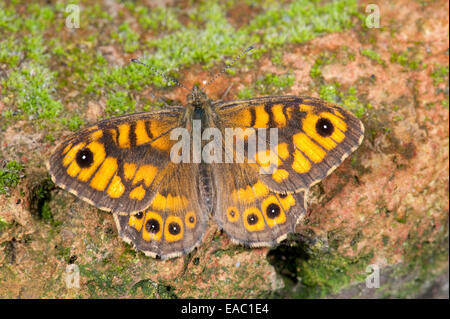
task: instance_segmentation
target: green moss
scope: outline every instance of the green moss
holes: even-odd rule
[[[288,88],[292,86],[295,80],[294,74],[288,73],[280,75],[271,73],[267,73],[269,74],[265,74],[264,78],[256,81],[256,88],[264,95],[275,94],[279,93]]]
[[[273,2],[266,8],[264,12],[254,18],[246,29],[250,32],[261,32],[261,43],[270,48],[274,47],[287,43],[299,43],[308,41],[321,34],[331,32],[338,32],[352,25],[351,18],[357,14],[357,2],[352,0],[332,1],[324,3],[320,1],[313,1],[299,0],[293,2],[286,6]]]
[[[0,234],[3,230],[3,229],[7,227],[8,225],[9,224],[0,217]]]
[[[385,64],[384,60],[381,59],[380,55],[376,51],[369,49],[362,49],[361,52],[362,55],[367,57],[373,61],[377,62],[379,64],[383,65]]]
[[[44,221],[49,222],[53,221],[53,217],[52,214],[48,201],[45,201],[42,206],[41,209],[41,216]]]
[[[54,118],[61,112],[63,108],[61,103],[53,97],[55,92],[53,83],[54,79],[54,73],[41,65],[36,63],[31,63],[27,64],[23,64],[21,68],[17,70],[13,70],[7,80],[2,83],[6,91],[11,93],[15,96],[16,104],[19,110],[32,118],[50,119]]]
[[[246,99],[254,97],[258,95],[268,95],[279,94],[293,85],[295,78],[293,74],[287,73],[279,75],[272,73],[267,73],[260,79],[259,79],[253,84],[249,87],[243,87],[237,94],[239,99]]]
[[[16,187],[19,183],[20,179],[24,177],[24,166],[16,161],[8,161],[0,171],[0,194],[5,194],[9,193],[11,189]]]
[[[322,242],[318,241],[315,245],[309,245],[303,242],[296,241],[286,245],[282,245],[270,251],[268,255],[269,261],[283,278],[285,284],[285,288],[275,292],[272,297],[285,298],[319,298],[337,292],[351,283],[361,281],[366,277],[365,269],[373,254],[371,253],[365,254],[352,258],[340,256],[334,249],[325,249]]]
[[[285,89],[293,85],[295,78],[293,74],[287,73],[289,74],[278,75],[271,73],[267,73],[269,74],[266,74],[263,81],[261,82],[264,84],[273,86],[277,88],[284,89]]]
[[[399,52],[393,52],[391,56],[390,61],[393,63],[397,63],[408,69],[412,70],[416,70],[420,68],[424,68],[427,66],[422,64],[420,57],[413,51],[415,50],[405,50],[407,51]]]
[[[79,265],[80,274],[86,281],[86,285],[90,298],[121,297],[142,297],[142,295],[147,298],[162,298],[171,299],[176,298],[174,290],[171,286],[154,282],[149,279],[145,279],[141,280],[136,283],[134,277],[129,275],[130,271],[135,272],[133,260],[129,261],[123,261],[120,266],[114,265],[117,263],[109,258],[105,258],[89,264]]]
[[[253,88],[247,87],[243,87],[238,93],[237,95],[239,99],[248,99],[254,97],[255,97],[255,93]]]
[[[132,13],[137,15],[138,20],[143,27],[153,29],[158,25],[165,24],[169,33],[164,33],[159,37],[152,37],[139,47],[151,54],[143,55],[142,60],[161,72],[170,72],[176,76],[176,72],[181,68],[197,63],[206,68],[212,66],[218,61],[230,62],[223,59],[235,56],[243,49],[254,43],[265,43],[260,48],[252,52],[254,58],[270,48],[275,48],[290,42],[304,42],[324,33],[339,31],[351,26],[351,18],[357,11],[356,1],[346,0],[338,0],[329,2],[324,5],[318,1],[309,2],[300,0],[287,5],[282,5],[271,3],[265,12],[256,16],[249,24],[237,29],[230,24],[226,16],[226,5],[217,1],[207,1],[194,4],[189,14],[189,22],[184,27],[179,23],[174,22],[178,19],[176,11],[169,8],[169,13],[163,22],[161,9],[155,9],[149,10],[134,4],[127,2],[127,6]],[[165,81],[159,76],[141,68],[131,67],[117,70],[102,70],[91,72],[90,78],[95,82],[89,85],[91,91],[107,85],[104,89],[109,91],[118,89],[139,88],[152,83],[157,86],[166,86]],[[120,31],[124,34],[122,39],[118,31],[114,35],[124,46],[125,51],[134,52],[137,39],[127,24],[122,24]],[[244,63],[249,57],[241,59],[238,63]],[[131,41],[129,47],[125,47],[127,41]]]
[[[125,52],[130,53],[136,51],[139,47],[139,34],[133,31],[130,27],[128,23],[124,23],[120,25],[119,25],[116,32],[113,32],[111,35],[112,38],[118,40],[118,42],[122,45]]]
[[[55,137],[50,133],[46,133],[48,134],[45,134],[44,139],[49,142],[53,143],[55,141]]]
[[[1,41],[0,42],[0,63],[5,64],[11,67],[15,67],[17,66],[20,59],[20,56],[16,54],[17,50],[21,47],[17,40],[13,36],[9,36],[9,37]]]
[[[179,17],[175,8],[165,7],[155,7],[150,10],[146,7],[140,6],[141,5],[136,6],[130,2],[126,2],[126,7],[136,16],[140,26],[145,30],[149,29],[160,32],[163,31],[173,31],[181,28],[182,24],[178,21]]]
[[[282,50],[276,50],[272,52],[271,57],[272,63],[273,63],[278,66],[282,66],[283,62],[283,54]]]
[[[193,3],[188,15],[180,17],[178,8],[155,7],[151,9],[125,0],[125,6],[138,22],[138,28],[130,22],[117,23],[118,27],[111,34],[112,42],[117,41],[125,52],[135,52],[138,48],[147,53],[142,59],[163,72],[171,72],[173,77],[183,67],[198,63],[205,67],[215,65],[217,61],[230,62],[224,59],[236,56],[242,49],[253,43],[265,43],[252,53],[256,58],[269,49],[276,49],[289,42],[303,42],[327,32],[335,32],[351,26],[351,17],[357,12],[356,1],[344,0],[331,1],[324,4],[318,1],[307,1],[299,0],[291,3],[278,4],[273,2],[259,4],[267,9],[253,18],[248,24],[237,28],[230,24],[226,15],[228,10],[233,4],[216,1]],[[166,86],[165,80],[143,68],[135,66],[116,68],[110,67],[102,55],[86,48],[96,47],[99,41],[108,45],[108,39],[100,39],[101,35],[91,32],[78,32],[87,29],[82,27],[88,22],[94,26],[101,25],[117,18],[109,16],[103,5],[84,3],[82,12],[86,19],[81,19],[81,27],[77,32],[77,43],[67,43],[65,39],[46,33],[51,27],[53,31],[63,30],[67,14],[63,2],[52,5],[33,4],[26,7],[25,12],[17,13],[13,3],[8,5],[2,3],[0,9],[0,33],[7,35],[0,41],[0,62],[18,69],[11,69],[7,79],[2,82],[6,95],[12,94],[14,105],[21,114],[42,119],[53,119],[61,114],[63,107],[58,99],[57,90],[72,88],[100,95],[106,92],[120,92],[133,89],[140,90],[147,85]],[[124,98],[113,93],[109,102],[109,115],[115,115],[134,110],[133,103],[126,99],[127,105],[117,108],[116,101]],[[149,37],[146,43],[139,41],[139,28],[158,31],[157,36]],[[281,63],[281,50],[275,50],[272,56],[276,63]],[[56,73],[52,67],[64,63],[66,67]],[[237,66],[253,59],[249,56],[238,61]],[[79,125],[80,120],[68,124],[73,130]],[[286,87],[289,83],[273,83],[274,87]],[[7,110],[4,116],[11,116],[15,112]],[[235,70],[230,68],[229,73],[233,74]]]
[[[134,111],[136,103],[128,94],[128,93],[123,91],[119,91],[114,93],[110,95],[109,99],[107,100],[105,112],[110,116],[116,116],[126,114]]]
[[[318,81],[322,79],[322,76],[321,67],[330,63],[335,60],[336,56],[336,53],[332,52],[328,52],[326,53],[322,53],[316,58],[314,63],[310,70],[310,75],[313,80],[317,80]]]
[[[440,84],[441,83],[448,82],[449,72],[449,68],[448,66],[440,65],[435,65],[435,66],[430,76],[433,80],[433,84],[436,86]]]
[[[339,92],[336,86],[334,85],[322,85],[320,88],[319,93],[321,98],[328,101],[332,102],[336,102],[339,96]]]
[[[328,101],[342,105],[353,112],[356,116],[361,118],[365,113],[367,108],[371,108],[369,104],[365,105],[364,103],[360,101],[357,95],[357,91],[355,87],[351,87],[346,91],[340,89],[340,84],[336,83],[332,85],[321,85],[319,91],[321,98]]]
[[[61,121],[63,124],[64,125],[68,126],[69,129],[73,131],[76,131],[80,129],[84,124],[84,120],[78,115],[74,115],[74,116],[68,119],[67,118],[63,118]]]
[[[157,283],[149,279],[145,279],[138,282],[131,287],[130,291],[130,295],[135,296],[140,292],[147,298],[152,299],[158,298],[167,299],[176,299],[177,297],[174,292],[172,287]]]
[[[18,18],[18,16],[16,13],[15,8],[11,7],[7,7],[3,2],[0,2],[0,30],[2,34],[6,34],[9,32],[15,33],[19,31],[22,26],[22,19]]]
[[[449,240],[448,223],[448,213],[444,220],[440,221],[441,225],[439,228],[433,223],[427,225],[423,230],[423,221],[417,221],[410,230],[406,239],[402,246],[404,250],[403,256],[404,262],[395,269],[392,275],[392,279],[380,288],[382,298],[413,298],[419,293],[436,277],[440,275],[444,272],[448,272],[448,260],[449,256],[448,247]],[[429,241],[430,236],[434,239]]]
[[[324,297],[332,293],[336,293],[341,289],[349,285],[353,281],[362,281],[366,276],[365,269],[372,254],[370,254],[356,258],[350,258],[320,253],[312,258],[307,262],[303,262],[300,266],[300,276],[302,279],[303,288],[299,289],[297,297],[304,298],[309,298]]]

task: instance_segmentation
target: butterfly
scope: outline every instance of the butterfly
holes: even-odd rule
[[[211,217],[226,232],[233,242],[251,247],[274,246],[287,237],[304,217],[306,210],[306,198],[309,188],[323,179],[339,166],[363,141],[364,127],[361,121],[347,110],[329,102],[306,96],[269,96],[233,101],[213,101],[197,85],[188,93],[186,106],[170,106],[163,110],[131,114],[104,120],[80,130],[57,146],[47,164],[54,183],[100,209],[112,212],[120,238],[148,256],[166,259],[187,254],[200,244]],[[195,121],[201,124],[201,133],[212,128],[222,136],[218,138],[222,161],[191,160],[196,155],[192,145],[188,161],[174,162],[173,156],[181,153],[172,151],[179,141],[172,137],[174,131],[181,128],[190,136],[195,129]],[[254,140],[249,136],[262,129],[277,129],[277,143],[273,145],[266,142],[263,152],[249,152],[247,148]],[[244,142],[244,160],[236,161],[238,151],[228,149],[225,139],[227,129],[239,129],[250,134],[241,137]],[[269,172],[267,159],[276,164]],[[202,140],[201,147],[208,143]]]

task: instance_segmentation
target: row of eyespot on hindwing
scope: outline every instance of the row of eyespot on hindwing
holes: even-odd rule
[[[183,237],[185,227],[192,229],[197,225],[197,219],[195,213],[192,211],[187,212],[183,221],[180,217],[172,215],[167,216],[165,221],[159,213],[148,209],[147,211],[138,213],[134,215],[130,215],[128,222],[129,226],[134,228],[138,232],[142,232],[142,237],[146,242],[153,240],[160,242],[164,234],[164,240],[168,242],[175,242],[181,240]]]
[[[179,216],[169,215],[164,221],[160,214],[152,210],[148,210],[134,215],[130,215],[128,223],[130,227],[135,228],[137,232],[142,232],[142,237],[145,241],[149,241],[153,240],[160,241],[162,237],[168,242],[174,242],[183,238],[184,230],[184,226],[191,229],[196,226],[197,220],[194,212],[190,211],[185,215],[184,222]],[[295,203],[294,197],[290,194],[278,194],[269,196],[262,201],[261,208],[253,207],[248,208],[242,213],[242,220],[245,228],[250,232],[265,230],[266,224],[271,228],[285,223],[287,218],[286,214]],[[232,206],[227,209],[226,215],[229,222],[235,223],[240,219],[241,214],[236,207]]]
[[[236,206],[230,206],[227,208],[226,215],[228,222],[235,223],[241,219],[245,229],[251,232],[264,230],[268,226],[271,228],[285,223],[287,219],[286,213],[288,213],[291,207],[295,205],[296,202],[292,194],[271,194],[263,199],[260,207],[255,206],[251,206],[240,212]],[[245,194],[240,194],[239,202],[245,202]],[[252,197],[247,197],[247,203],[252,203],[254,198],[259,196]]]

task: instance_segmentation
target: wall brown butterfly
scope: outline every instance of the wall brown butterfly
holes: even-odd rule
[[[306,212],[305,198],[310,187],[323,179],[341,164],[363,141],[364,127],[361,121],[343,108],[319,99],[303,96],[271,96],[235,101],[212,101],[202,90],[195,86],[187,97],[187,104],[158,111],[133,114],[105,120],[80,130],[56,147],[49,160],[48,167],[54,183],[100,209],[112,212],[120,236],[138,250],[151,257],[171,258],[187,253],[200,244],[211,215],[220,227],[237,243],[252,247],[276,245],[290,233]],[[278,163],[271,174],[262,174],[260,168],[265,165],[260,160],[228,163],[174,163],[169,153],[177,141],[170,138],[172,130],[183,127],[191,134],[194,120],[200,121],[203,128],[215,128],[225,136],[225,128],[278,129],[278,143],[265,153]]]

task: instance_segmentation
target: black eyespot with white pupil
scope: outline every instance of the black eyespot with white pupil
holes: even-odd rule
[[[145,226],[147,231],[150,233],[158,233],[160,229],[160,224],[157,220],[152,218],[147,221]]]
[[[76,162],[80,168],[87,168],[91,166],[93,162],[93,155],[92,151],[88,148],[84,148],[80,150],[79,150],[76,155]]]
[[[280,209],[279,205],[275,204],[276,203],[271,203],[271,204],[267,206],[266,211],[267,217],[271,219],[273,219],[279,216],[280,214]]]
[[[326,118],[321,118],[317,121],[316,125],[316,129],[317,133],[323,137],[327,137],[333,134],[334,130],[334,127],[330,120]]]
[[[177,235],[181,232],[181,228],[179,224],[175,222],[173,222],[168,225],[169,234],[170,233],[172,235]]]
[[[143,212],[138,212],[135,216],[135,218],[140,219],[143,217]]]
[[[258,216],[254,214],[249,214],[247,217],[247,221],[249,225],[254,225],[258,223]]]

